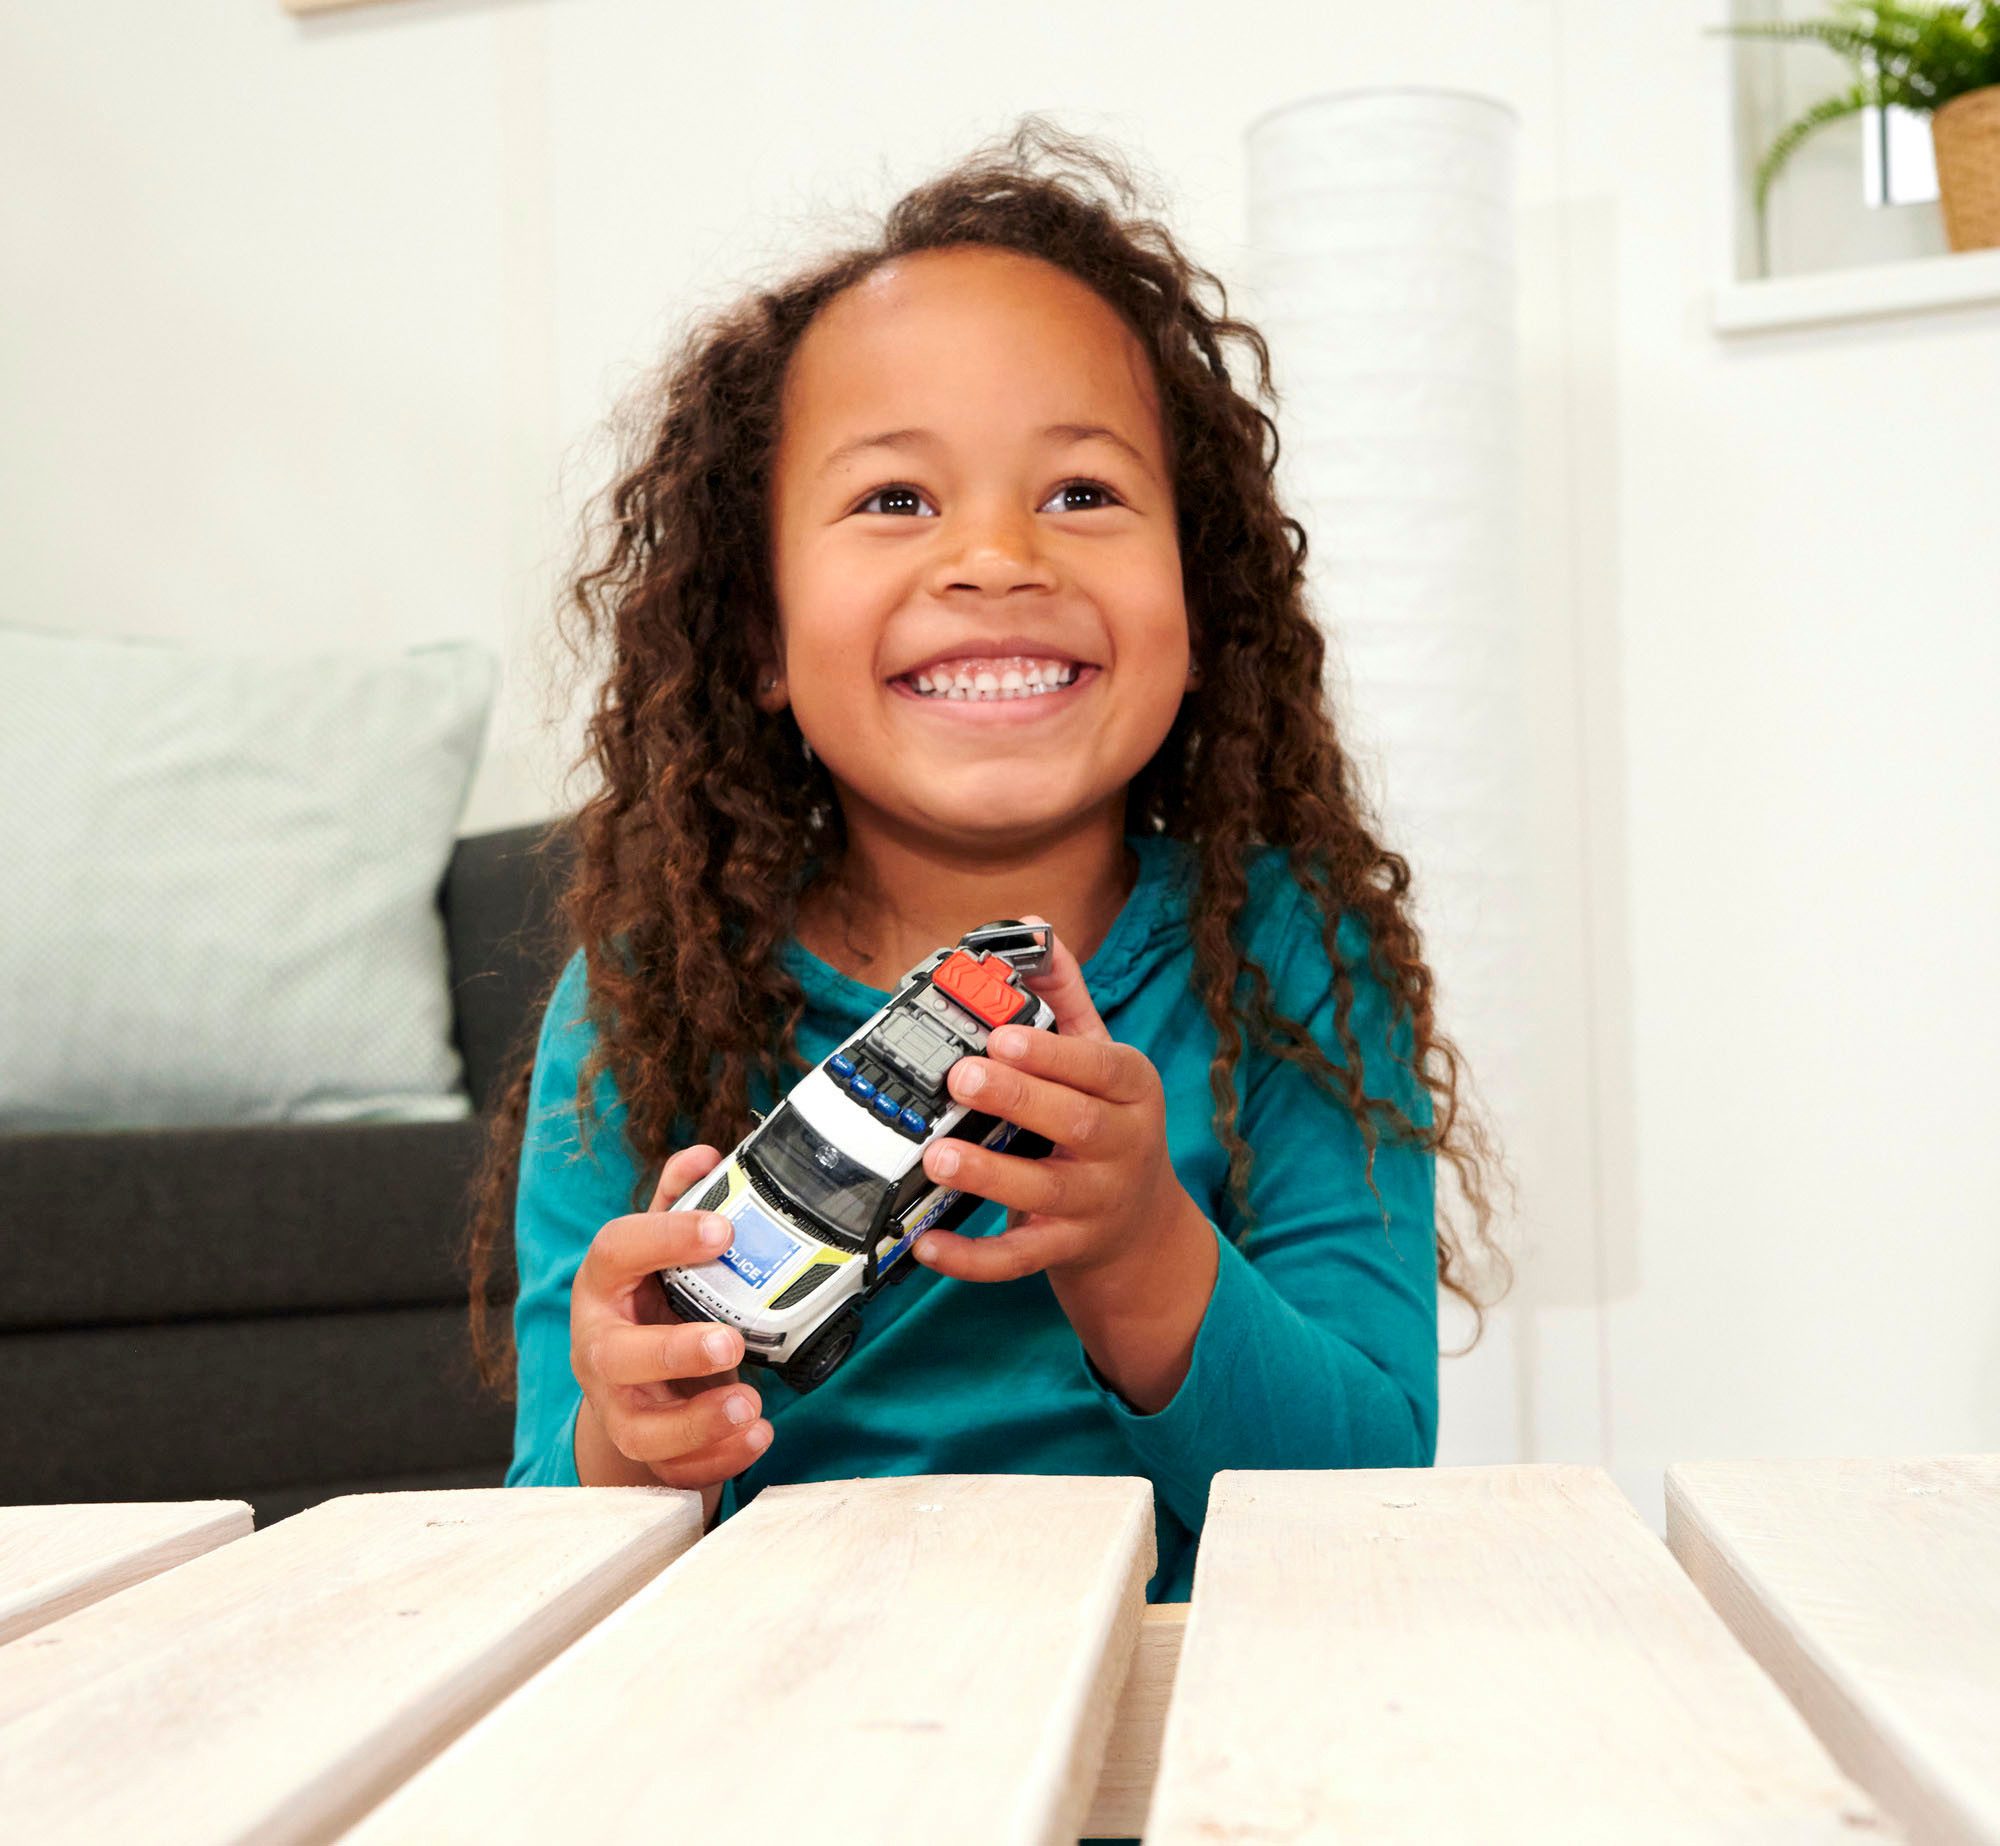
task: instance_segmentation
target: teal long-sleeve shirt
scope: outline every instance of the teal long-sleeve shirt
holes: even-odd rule
[[[1239,1130],[1255,1151],[1246,1238],[1228,1194],[1226,1153],[1213,1130],[1208,1068],[1217,1040],[1192,984],[1192,849],[1168,836],[1131,835],[1140,875],[1121,913],[1081,973],[1109,1032],[1148,1055],[1164,1081],[1168,1151],[1179,1179],[1218,1235],[1218,1269],[1184,1379],[1171,1401],[1150,1415],[1129,1406],[1089,1360],[1041,1273],[1008,1283],[971,1283],[920,1269],[864,1306],[860,1341],[830,1381],[801,1396],[765,1368],[746,1367],[775,1433],[767,1452],[725,1486],[718,1517],[725,1520],[771,1483],[928,1473],[1143,1474],[1154,1484],[1158,1567],[1146,1590],[1149,1602],[1187,1600],[1210,1481],[1216,1470],[1430,1466],[1436,1453],[1437,1357],[1433,1154],[1381,1140],[1368,1190],[1363,1138],[1346,1103],[1282,1060],[1247,1046],[1235,1072]],[[579,1151],[577,1072],[593,1041],[580,952],[561,975],[540,1028],[516,1211],[518,1399],[510,1485],[575,1485],[574,1424],[582,1396],[569,1361],[569,1292],[582,1257],[604,1222],[631,1211],[639,1170],[623,1131],[624,1110],[608,1072],[598,1080],[588,1155]],[[1264,847],[1253,855],[1242,940],[1271,978],[1275,1005],[1306,1028],[1336,1066],[1344,1065],[1317,902],[1293,880],[1282,851]],[[1431,1122],[1430,1098],[1410,1068],[1411,1024],[1367,971],[1365,926],[1344,914],[1338,947],[1354,978],[1353,1031],[1369,1095],[1394,1097],[1414,1121]],[[815,1064],[891,997],[842,974],[792,939],[782,951],[806,992],[798,1048]],[[961,1228],[969,1236],[1002,1229],[1004,1210],[988,1201]]]

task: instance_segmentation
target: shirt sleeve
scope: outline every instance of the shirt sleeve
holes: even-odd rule
[[[1218,1237],[1218,1271],[1186,1375],[1171,1401],[1152,1415],[1131,1408],[1078,1346],[1085,1375],[1167,1505],[1190,1531],[1201,1530],[1212,1475],[1220,1469],[1312,1469],[1430,1466],[1435,1458],[1438,1382],[1433,1153],[1380,1139],[1373,1160],[1380,1205],[1364,1179],[1366,1144],[1342,1093],[1327,1093],[1295,1065],[1252,1050],[1239,1129],[1256,1153],[1250,1188],[1254,1225],[1240,1246],[1226,1196],[1209,1225]],[[1340,947],[1355,982],[1349,1024],[1361,1053],[1367,1095],[1393,1097],[1413,1122],[1431,1124],[1430,1096],[1410,1067],[1413,1023],[1402,1013],[1391,1047],[1385,1043],[1387,992],[1366,970],[1366,929],[1353,915],[1343,919]],[[1261,962],[1272,971],[1274,1004],[1303,1023],[1336,1068],[1348,1061],[1334,1029],[1332,973],[1319,932],[1319,907],[1297,886],[1280,959]]]
[[[583,1398],[569,1356],[570,1293],[581,1259],[605,1222],[630,1210],[637,1171],[622,1129],[623,1111],[608,1072],[598,1080],[587,1154],[578,1121],[576,1077],[596,1037],[587,1015],[586,967],[580,950],[563,971],[544,1015],[537,1046],[519,1172],[514,1220],[519,1289],[513,1316],[517,1358],[517,1400],[513,1458],[504,1481],[507,1486],[577,1486],[573,1428]]]

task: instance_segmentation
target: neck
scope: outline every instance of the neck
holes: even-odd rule
[[[1137,872],[1136,856],[1124,843],[1122,794],[1083,820],[968,854],[965,847],[844,805],[848,841],[842,861],[822,874],[801,898],[797,928],[802,944],[845,974],[877,988],[888,988],[912,964],[985,922],[1032,913],[1045,918],[1081,964],[1104,940],[1130,894]]]

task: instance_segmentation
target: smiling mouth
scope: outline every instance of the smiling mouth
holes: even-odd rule
[[[1091,666],[1068,660],[1017,656],[943,663],[896,678],[890,683],[921,699],[932,702],[993,703],[1042,700],[1060,693],[1097,670]]]

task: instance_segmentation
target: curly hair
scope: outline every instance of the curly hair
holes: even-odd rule
[[[838,868],[846,836],[834,785],[787,709],[767,714],[751,698],[756,673],[779,652],[768,526],[782,387],[791,355],[820,310],[883,264],[916,252],[974,243],[1027,254],[1076,275],[1119,314],[1149,355],[1160,393],[1198,685],[1127,792],[1126,827],[1188,841],[1199,863],[1189,912],[1196,988],[1219,1039],[1208,1077],[1241,1231],[1249,1230],[1252,1149],[1237,1130],[1234,1083],[1242,1036],[1344,1099],[1364,1134],[1369,1189],[1380,1136],[1446,1154],[1475,1213],[1470,1246],[1437,1215],[1439,1280],[1474,1311],[1473,1346],[1512,1269],[1494,1238],[1482,1167],[1496,1158],[1491,1132],[1459,1094],[1464,1060],[1434,1022],[1433,981],[1409,907],[1410,865],[1377,842],[1322,686],[1325,642],[1305,596],[1306,532],[1277,501],[1277,425],[1231,378],[1225,340],[1248,349],[1259,395],[1275,405],[1266,342],[1153,217],[1120,156],[1029,114],[1012,131],[896,201],[873,238],[698,321],[628,403],[626,447],[565,600],[560,627],[578,659],[608,656],[579,760],[598,784],[561,830],[572,864],[559,907],[564,931],[585,956],[595,1046],[579,1076],[579,1116],[607,1069],[626,1110],[625,1133],[643,1174],[675,1151],[677,1123],[725,1150],[750,1129],[752,1070],[775,1097],[810,1067],[795,1044],[804,993],[781,959],[811,864]],[[1284,848],[1293,877],[1319,901],[1344,1064],[1335,1066],[1301,1023],[1274,1010],[1268,977],[1239,942],[1252,848]],[[513,1371],[512,1333],[489,1318],[512,1216],[534,1056],[526,1042],[491,1114],[466,1247],[473,1361],[484,1386],[506,1391]],[[1394,1100],[1366,1095],[1350,1017],[1355,981],[1334,940],[1347,911],[1367,924],[1370,969],[1413,1028],[1413,1072],[1440,1105],[1419,1125]]]

